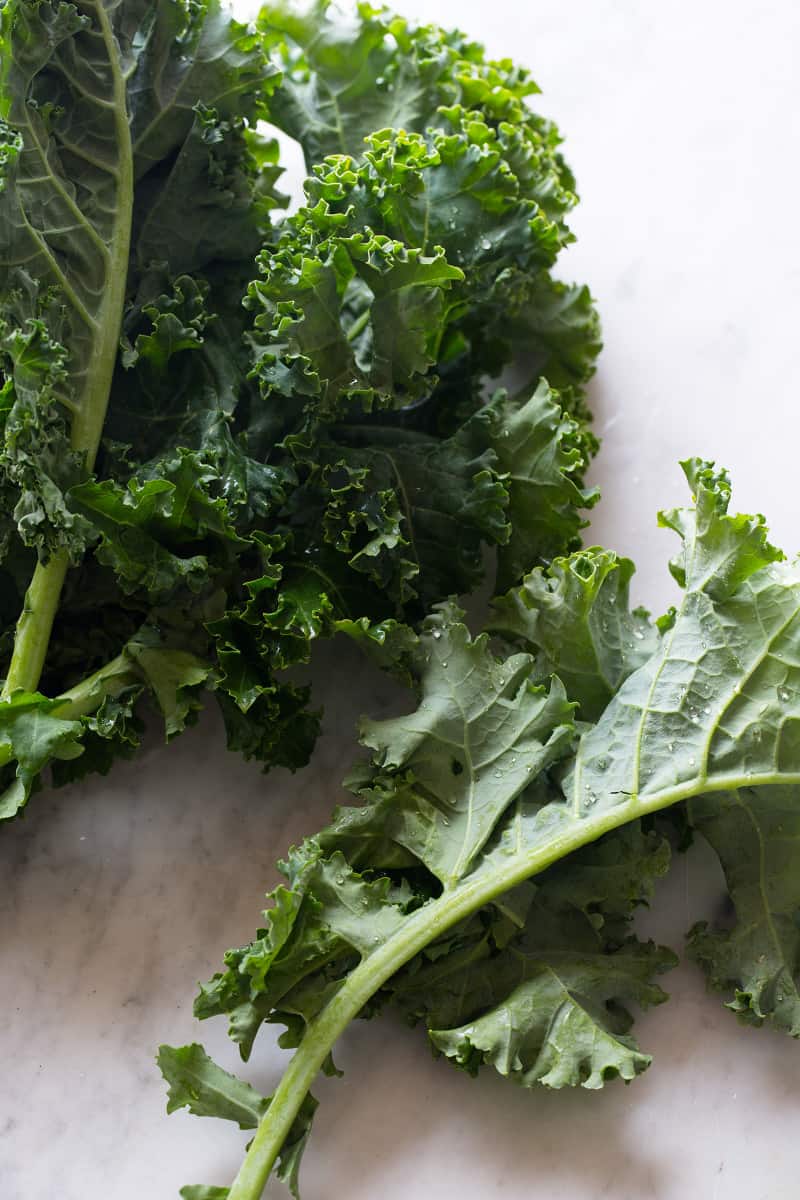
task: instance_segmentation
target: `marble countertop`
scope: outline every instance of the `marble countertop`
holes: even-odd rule
[[[655,511],[686,498],[677,459],[699,452],[731,468],[738,507],[766,512],[778,543],[797,548],[796,462],[800,423],[796,401],[800,243],[795,231],[798,176],[796,52],[800,33],[800,7],[783,0],[757,6],[734,0],[656,5],[628,0],[397,0],[405,12],[463,26],[498,54],[511,54],[532,67],[544,93],[539,107],[561,125],[583,199],[573,223],[579,240],[563,262],[565,275],[590,282],[603,314],[606,347],[591,397],[604,447],[593,473],[604,494],[590,534],[638,561],[637,599],[661,611],[674,596],[666,568],[672,536],[655,528]],[[218,968],[224,949],[251,936],[278,854],[327,816],[353,749],[353,723],[361,708],[377,713],[392,703],[392,688],[367,664],[322,650],[314,663],[319,695],[328,707],[325,732],[311,767],[299,775],[261,774],[224,751],[219,723],[210,715],[170,749],[155,745],[102,781],[33,798],[25,819],[2,829],[0,1200],[173,1200],[186,1181],[230,1182],[247,1137],[235,1128],[164,1112],[164,1088],[152,1061],[157,1043],[200,1040],[230,1069],[238,1062],[220,1021],[199,1027],[190,1015],[195,984]],[[423,1036],[386,1018],[350,1028],[336,1054],[345,1077],[319,1084],[320,1109],[303,1170],[304,1200],[407,1200],[407,1196],[518,1200],[685,1200],[786,1200],[797,1195],[796,1143],[800,1106],[800,1047],[770,1031],[741,1028],[691,966],[682,966],[665,981],[673,999],[637,1021],[638,1034],[655,1065],[630,1087],[614,1084],[603,1093],[520,1091],[488,1072],[478,1083],[431,1058]],[[713,864],[694,851],[677,862],[643,928],[678,948],[691,921],[712,911],[723,893]],[[265,1034],[247,1076],[267,1093],[278,1075],[283,1055]],[[265,1194],[276,1200],[287,1192],[274,1182]]]

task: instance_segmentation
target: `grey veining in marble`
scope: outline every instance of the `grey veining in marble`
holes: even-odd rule
[[[766,511],[780,545],[797,547],[796,460],[799,435],[797,336],[800,264],[795,212],[798,187],[796,49],[800,35],[800,9],[784,0],[756,7],[741,0],[654,5],[638,0],[397,0],[407,12],[464,26],[496,51],[530,63],[545,92],[540,106],[561,123],[583,196],[564,273],[590,282],[603,312],[607,347],[592,398],[605,447],[593,474],[605,493],[591,535],[630,554],[639,562],[638,598],[661,610],[673,596],[665,566],[671,535],[655,531],[655,509],[685,499],[676,459],[692,452],[715,456],[733,470],[738,504]],[[138,760],[84,786],[34,797],[25,819],[0,830],[2,1059],[0,1094],[0,1200],[174,1200],[183,1182],[230,1182],[247,1138],[235,1128],[164,1112],[164,1091],[152,1060],[158,1042],[200,1039],[230,1068],[237,1062],[219,1021],[199,1028],[190,1015],[195,983],[218,967],[224,949],[251,936],[279,854],[328,814],[353,751],[353,723],[362,707],[378,712],[394,702],[391,687],[367,665],[323,650],[315,664],[316,683],[329,712],[313,767],[295,777],[279,771],[268,778],[224,752],[219,724],[211,715],[171,748],[151,745]],[[636,1023],[641,1042],[655,1057],[654,1067],[630,1087],[612,1086],[604,1093],[525,1093],[488,1074],[476,1083],[431,1058],[422,1036],[385,1019],[350,1029],[336,1054],[346,1077],[319,1084],[320,1113],[304,1167],[304,1200],[407,1200],[408,1196],[508,1200],[789,1200],[797,1195],[796,1141],[800,1109],[800,1046],[770,1032],[741,1028],[691,967],[681,967],[666,981],[673,1000]],[[677,947],[691,921],[712,912],[722,893],[713,865],[694,852],[677,863],[644,927]],[[268,1092],[284,1058],[266,1034],[246,1074]]]

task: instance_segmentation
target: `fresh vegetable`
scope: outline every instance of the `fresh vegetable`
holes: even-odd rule
[[[160,1065],[170,1085],[170,1103],[203,1115],[234,1116],[256,1132],[234,1184],[214,1194],[188,1188],[183,1196],[257,1200],[274,1165],[296,1191],[299,1159],[314,1113],[309,1089],[319,1070],[331,1070],[333,1045],[354,1018],[392,1002],[425,1026],[434,1049],[473,1074],[486,1064],[523,1085],[602,1087],[609,1077],[630,1080],[651,1061],[630,1034],[630,1006],[658,1004],[666,998],[656,979],[676,961],[672,951],[638,940],[629,927],[633,906],[651,898],[654,880],[668,868],[669,847],[653,817],[673,805],[686,805],[685,821],[719,853],[736,911],[735,925],[723,933],[700,927],[691,933],[691,951],[745,1019],[800,1034],[797,831],[800,820],[800,568],[768,544],[762,517],[730,516],[728,478],[700,460],[684,464],[695,507],[661,514],[660,521],[680,535],[681,548],[669,567],[683,589],[681,604],[655,623],[627,606],[631,564],[599,549],[581,551],[535,571],[496,603],[491,632],[503,638],[499,654],[485,634],[473,639],[452,603],[441,606],[428,618],[414,648],[418,704],[408,716],[362,724],[361,739],[371,758],[356,767],[348,783],[361,804],[337,811],[330,826],[289,853],[263,927],[247,947],[227,953],[226,970],[201,989],[195,1008],[199,1018],[225,1013],[245,1059],[263,1023],[285,1024],[284,1044],[298,1048],[272,1098],[251,1097],[245,1120],[232,1102],[242,1085],[211,1062],[199,1046],[161,1050]]]
[[[0,15],[0,649],[5,678],[0,705],[0,817],[16,815],[50,763],[55,783],[109,767],[139,744],[142,693],[156,699],[170,737],[196,716],[203,688],[215,691],[231,747],[270,766],[298,767],[308,758],[320,720],[307,691],[285,673],[308,659],[313,640],[343,632],[389,663],[394,622],[418,623],[434,602],[474,589],[484,576],[486,546],[499,547],[499,586],[512,586],[530,566],[575,547],[595,494],[582,481],[594,445],[582,393],[599,347],[597,320],[587,289],[556,282],[551,274],[576,196],[555,128],[525,105],[536,85],[509,62],[494,63],[460,35],[410,24],[367,5],[347,17],[327,4],[266,6],[257,30],[234,21],[214,0],[124,0],[120,3],[1,0]],[[266,118],[300,140],[310,162],[305,205],[282,219],[276,143],[258,125]],[[487,382],[510,364],[528,384],[485,401]]]

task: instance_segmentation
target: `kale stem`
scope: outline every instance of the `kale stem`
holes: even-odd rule
[[[16,690],[32,691],[36,689],[43,667],[48,648],[53,621],[58,607],[61,590],[68,565],[68,555],[63,551],[52,556],[46,564],[38,563],[26,593],[22,612],[17,623],[13,654],[1,698],[6,699]]]
[[[372,315],[371,310],[368,306],[354,322],[347,333],[347,338],[348,342],[352,342],[361,334],[368,324]]]
[[[407,919],[401,930],[370,954],[349,976],[339,991],[307,1029],[301,1044],[285,1072],[251,1143],[239,1172],[229,1192],[229,1200],[259,1200],[276,1160],[315,1078],[339,1036],[381,986],[428,944],[461,920],[533,874],[537,874],[565,854],[562,838],[555,836],[532,853],[509,857],[497,870],[480,875],[429,902]],[[603,813],[603,819],[586,820],[580,832],[580,844],[598,837],[598,826],[616,823]]]
[[[72,688],[58,696],[56,706],[52,711],[53,715],[65,720],[76,719],[96,711],[108,696],[116,695],[127,686],[141,682],[141,678],[132,661],[123,652]]]

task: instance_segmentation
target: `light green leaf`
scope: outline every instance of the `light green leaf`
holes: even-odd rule
[[[800,873],[797,861],[797,847],[800,836],[800,789],[794,785],[755,788],[745,787],[730,792],[693,799],[688,807],[691,827],[703,836],[718,853],[736,914],[730,929],[710,929],[706,922],[697,923],[689,933],[688,952],[705,970],[711,986],[731,997],[728,1006],[745,1022],[759,1025],[767,1020],[794,1037],[800,1037]]]
[[[391,803],[382,805],[386,835],[416,855],[448,887],[467,873],[508,805],[540,771],[564,755],[573,734],[572,709],[557,679],[548,691],[531,684],[532,658],[523,654],[501,661],[490,652],[486,635],[473,641],[456,613],[446,607],[427,622],[422,644],[427,664],[420,680],[421,706],[409,716],[362,724],[361,739],[374,753],[372,777],[358,779],[361,795],[391,795]]]
[[[626,678],[650,659],[658,645],[658,632],[642,609],[629,610],[629,584],[635,569],[630,561],[597,547],[556,559],[547,569],[537,568],[524,577],[521,585],[493,601],[490,630],[537,654],[537,673],[543,677],[555,672],[563,682],[570,698],[579,702],[581,718],[595,721]]]
[[[435,1047],[474,1075],[483,1062],[528,1088],[538,1083],[554,1088],[579,1085],[591,1089],[601,1088],[610,1077],[628,1081],[649,1066],[651,1060],[627,1034],[631,1019],[619,1002],[634,1002],[644,1007],[667,999],[661,988],[649,981],[652,974],[665,966],[656,946],[632,943],[611,954],[584,955],[574,952],[541,956],[518,954],[513,973],[520,980],[506,998],[474,1021],[452,1030],[432,1030],[430,1036]]]
[[[266,1110],[269,1102],[251,1087],[216,1065],[197,1043],[175,1049],[165,1045],[160,1046],[157,1061],[162,1074],[169,1084],[168,1113],[185,1106],[196,1116],[214,1116],[236,1122],[241,1129],[254,1129]]]
[[[82,748],[79,741],[82,729],[80,721],[63,719],[53,714],[59,703],[39,694],[16,692],[9,697],[0,701],[0,760],[3,764],[14,763],[12,780],[0,782],[0,821],[15,816],[27,801],[36,776],[50,759],[70,759],[82,754]],[[5,766],[5,774],[13,769]]]
[[[167,739],[183,731],[188,723],[193,723],[200,706],[196,698],[197,692],[209,682],[212,672],[211,667],[189,651],[163,645],[155,631],[145,628],[125,646],[125,654],[133,662],[144,681],[155,697],[164,719]]]
[[[659,795],[688,798],[712,789],[800,781],[800,717],[794,707],[800,694],[800,568],[780,561],[780,553],[768,545],[763,519],[728,515],[729,483],[706,464],[693,460],[684,467],[696,495],[696,509],[670,512],[661,519],[681,534],[684,549],[671,568],[685,588],[680,606],[664,624],[665,631],[654,656],[626,681],[593,730],[583,738],[567,790],[577,814],[590,814],[597,803],[605,810],[630,802],[658,806]]]

